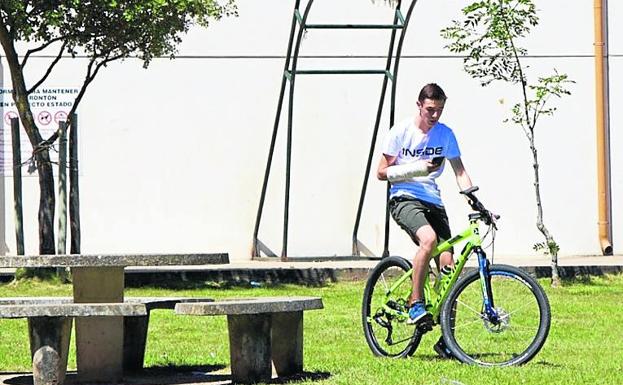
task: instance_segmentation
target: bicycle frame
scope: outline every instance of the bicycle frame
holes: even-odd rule
[[[481,248],[483,239],[480,235],[479,225],[478,222],[481,217],[476,213],[469,215],[469,227],[464,231],[448,240],[441,243],[433,250],[432,255],[433,258],[459,244],[466,243],[457,260],[455,266],[449,277],[440,288],[436,291],[430,281],[429,275],[426,276],[424,287],[424,293],[427,311],[431,313],[435,322],[438,322],[442,304],[446,299],[451,288],[455,284],[471,254],[476,253],[478,257],[478,263],[481,280],[483,295],[483,301],[485,312],[494,323],[497,318],[497,315],[494,309],[490,285],[488,269],[489,262]],[[386,294],[388,298],[394,290],[405,282],[405,280],[410,280],[414,269],[410,269],[391,286]],[[393,309],[387,308],[386,310],[392,313],[397,312]]]

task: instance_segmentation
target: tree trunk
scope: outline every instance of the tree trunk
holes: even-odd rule
[[[48,149],[39,152],[35,157],[38,175],[40,191],[40,196],[38,217],[39,227],[39,254],[44,255],[55,255],[54,221],[55,197],[53,172]],[[56,274],[56,268],[25,268],[16,272],[16,278],[28,278],[37,277],[43,279],[50,278]]]
[[[54,179],[52,166],[49,155],[48,149],[41,151],[36,157],[38,175],[39,179],[40,192],[39,211],[38,220],[39,218],[39,253],[43,255],[55,255],[54,219],[55,201]]]
[[[12,118],[11,121],[12,141],[13,159],[13,181],[14,203],[16,242],[16,251],[17,255],[24,255],[25,251],[24,246],[23,214],[22,199],[22,185],[21,162],[21,148],[19,126],[19,120],[16,118]]]
[[[38,217],[39,225],[39,254],[55,254],[54,228],[53,223],[55,206],[54,179],[48,148],[39,148],[43,140],[37,127],[30,107],[26,85],[18,55],[11,36],[4,23],[0,21],[0,43],[3,47],[10,70],[13,89],[13,98],[25,131],[33,148],[33,152],[38,172],[40,191],[39,213]],[[39,276],[48,275],[50,270],[55,271],[51,268],[46,270],[42,269],[36,269],[32,272],[27,272],[27,276],[32,274]]]
[[[558,246],[553,237],[545,225],[543,219],[543,211],[540,193],[540,183],[538,157],[537,150],[534,143],[534,134],[532,133],[530,140],[530,147],[533,157],[534,181],[537,209],[537,229],[541,232],[545,239],[546,250],[551,254],[551,283],[552,287],[559,287],[561,284],[560,277],[558,271],[558,259],[557,261]]]

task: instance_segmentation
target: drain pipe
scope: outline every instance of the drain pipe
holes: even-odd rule
[[[608,130],[607,79],[606,66],[607,58],[604,53],[607,52],[607,37],[604,33],[605,28],[604,19],[604,4],[607,4],[607,0],[594,0],[595,55],[596,103],[597,157],[598,203],[599,220],[598,224],[599,232],[599,240],[603,255],[612,255],[613,251],[612,247],[610,194],[609,139]]]

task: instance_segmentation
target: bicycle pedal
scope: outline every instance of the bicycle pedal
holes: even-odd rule
[[[433,328],[433,320],[431,315],[427,313],[427,315],[417,322],[416,328],[422,333],[425,333],[432,330]]]

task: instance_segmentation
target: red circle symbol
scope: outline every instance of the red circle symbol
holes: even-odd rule
[[[68,114],[66,112],[62,111],[59,111],[54,114],[54,119],[55,123],[59,123],[61,121],[67,121]]]
[[[5,113],[4,117],[6,124],[10,125],[11,123],[11,119],[16,118],[18,118],[18,116],[17,112],[13,111],[9,111]]]

